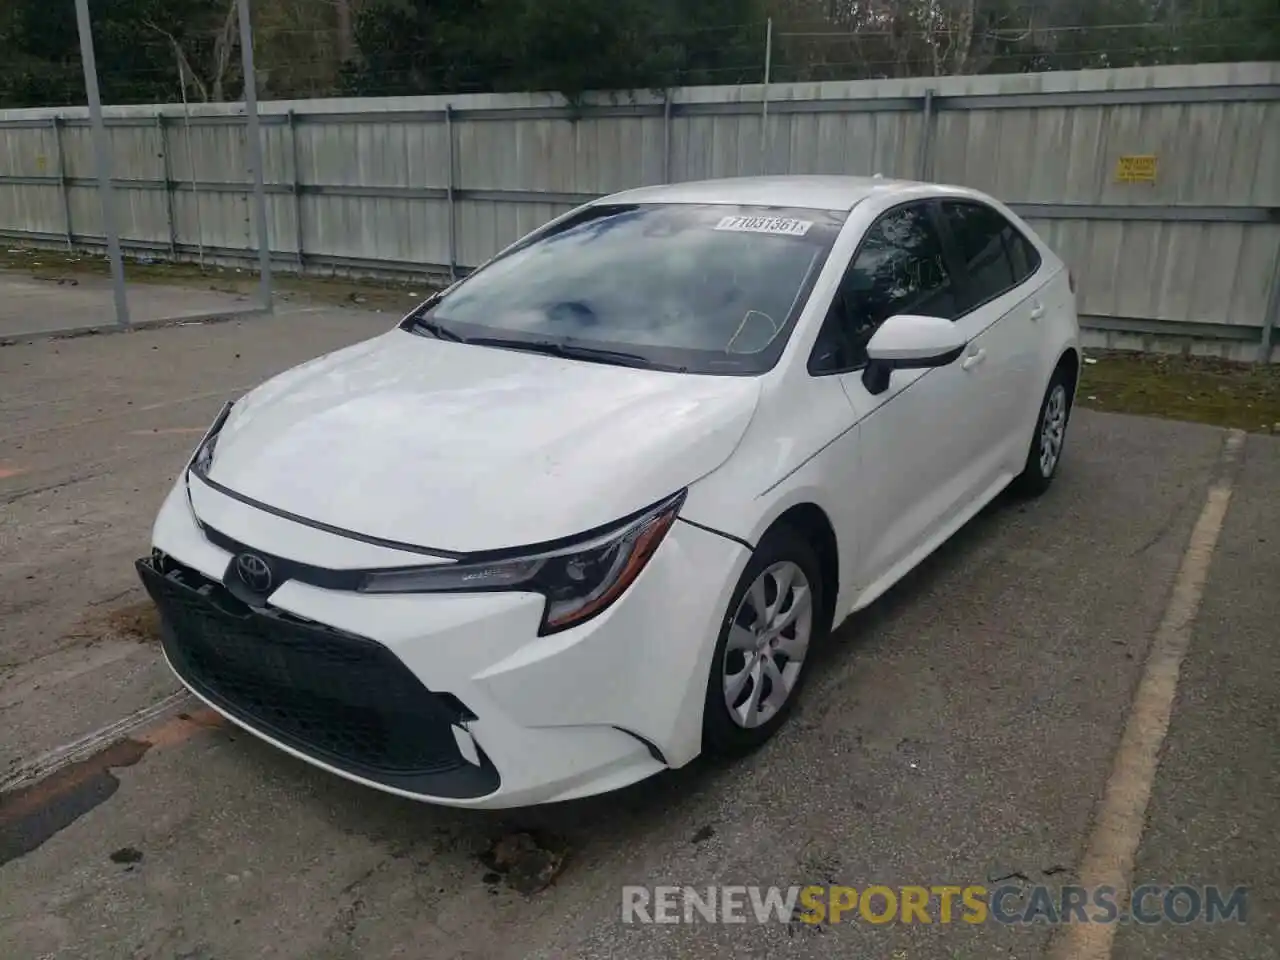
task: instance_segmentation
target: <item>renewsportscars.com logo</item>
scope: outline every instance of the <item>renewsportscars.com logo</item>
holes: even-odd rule
[[[778,923],[835,924],[853,922],[876,924],[981,924],[993,922],[1008,925],[1091,923],[1106,924],[1176,924],[1246,922],[1248,892],[1246,887],[1171,885],[1144,885],[1135,888],[1127,900],[1113,887],[1007,885],[993,888],[974,885],[899,886],[872,885],[865,887],[811,885],[783,887],[741,886],[688,887],[684,886],[627,886],[622,889],[621,920],[627,924],[734,923]]]

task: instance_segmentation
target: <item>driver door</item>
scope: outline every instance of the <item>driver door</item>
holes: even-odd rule
[[[963,506],[974,480],[965,463],[982,427],[965,411],[973,399],[974,381],[962,360],[928,370],[894,370],[887,390],[875,395],[863,384],[868,342],[885,319],[897,314],[913,314],[955,319],[960,310],[960,292],[937,229],[931,200],[895,207],[881,216],[869,229],[842,280],[815,350],[811,371],[838,377],[859,427],[843,440],[856,446],[838,461],[851,466],[853,475],[833,481],[845,484],[849,501],[840,512],[841,539],[857,544],[858,558],[851,568],[854,607],[864,606],[914,564]]]

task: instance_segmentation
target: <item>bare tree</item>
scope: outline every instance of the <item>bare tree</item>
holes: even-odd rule
[[[352,0],[335,0],[336,5],[338,36],[338,49],[340,58],[343,62],[353,60],[355,53],[355,45]]]
[[[211,91],[214,101],[222,101],[224,97],[223,87],[237,42],[238,34],[238,12],[236,0],[229,0],[221,31],[216,37],[214,52],[214,70]]]
[[[165,38],[172,49],[180,77],[190,78],[197,90],[201,99],[206,102],[219,102],[225,99],[225,86],[233,67],[233,55],[238,43],[238,17],[236,0],[228,0],[224,16],[214,35],[212,62],[203,79],[200,70],[195,69],[182,43],[173,32],[164,28],[153,20],[144,21],[147,28]]]

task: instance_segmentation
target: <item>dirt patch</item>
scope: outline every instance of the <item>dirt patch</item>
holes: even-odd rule
[[[160,641],[160,623],[157,607],[148,599],[109,612],[103,617],[103,622],[111,633],[122,639],[134,640],[143,643]]]
[[[503,882],[518,892],[527,896],[537,893],[549,886],[563,869],[568,853],[568,846],[562,839],[540,832],[509,832],[497,838],[480,856],[480,860],[491,871],[484,879],[491,884]]]
[[[1082,376],[1078,403],[1091,409],[1205,423],[1250,431],[1280,434],[1280,363],[1264,366],[1208,358],[1144,355],[1113,351],[1090,351]]]
[[[107,609],[93,609],[83,616],[67,635],[67,639],[86,641],[89,646],[105,640],[120,640],[144,644],[159,643],[161,638],[161,629],[158,610],[148,597],[135,602]]]

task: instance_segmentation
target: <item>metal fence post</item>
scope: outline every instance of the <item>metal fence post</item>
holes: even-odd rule
[[[96,172],[102,217],[113,281],[113,295],[117,324],[128,328],[130,321],[123,263],[116,221],[109,148],[102,111],[88,0],[76,0],[77,22],[88,105],[92,125]]]
[[[769,90],[771,77],[773,46],[773,20],[769,17],[767,24],[764,72],[761,99],[760,170],[762,174],[767,173],[767,158],[769,106]]]
[[[304,271],[305,266],[304,251],[304,227],[298,140],[295,111],[291,109],[287,113],[287,122],[289,134],[292,167],[291,190],[293,196],[295,220],[297,268],[300,276]]]
[[[160,157],[162,161],[163,183],[163,188],[165,196],[169,253],[171,261],[177,261],[177,235],[174,204],[173,187],[166,129],[163,112],[157,112],[156,121],[160,147]]]
[[[1262,336],[1258,352],[1258,363],[1265,365],[1270,363],[1274,331],[1280,326],[1280,248],[1278,248],[1272,272],[1273,276],[1270,293],[1262,328]]]
[[[53,134],[56,169],[64,217],[67,251],[71,252],[74,248],[69,186],[66,172],[62,133],[64,121],[61,116],[54,116],[51,121]]]
[[[664,92],[663,117],[663,145],[662,168],[662,182],[666,184],[671,182],[671,152],[672,130],[672,97],[670,88],[666,88]]]
[[[448,218],[449,274],[451,283],[457,280],[457,249],[455,187],[456,172],[453,109],[451,104],[446,104],[444,109],[445,127],[447,146],[447,172],[446,195]]]
[[[918,175],[920,180],[925,181],[931,179],[932,167],[933,138],[935,119],[934,89],[930,88],[925,91],[922,108],[922,136],[918,166]]]
[[[270,239],[264,181],[265,176],[261,129],[259,120],[253,48],[253,37],[248,0],[238,0],[238,12],[244,82],[244,94],[247,124],[249,162],[253,173],[255,219],[257,230],[260,278],[260,296],[264,310],[271,311],[273,307]]]
[[[182,94],[185,146],[195,219],[197,249],[199,269],[203,273],[205,269],[205,262],[200,195],[196,172],[195,154],[192,141],[190,108],[187,91],[184,63],[179,59],[179,77]]]

